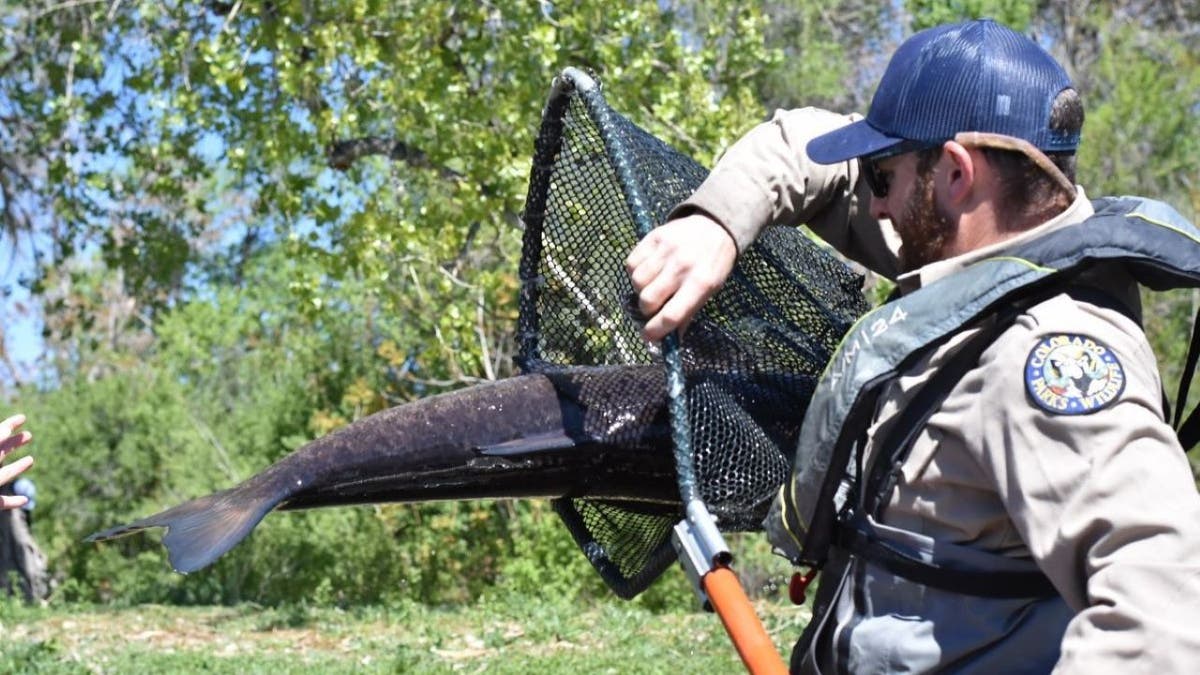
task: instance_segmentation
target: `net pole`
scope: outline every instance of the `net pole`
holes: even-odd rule
[[[748,672],[754,675],[772,675],[788,673],[784,663],[744,591],[736,575],[729,567],[717,566],[702,579],[705,590],[715,611],[721,620]]]
[[[660,344],[666,367],[669,415],[681,499],[685,506],[692,536],[701,538],[696,548],[709,552],[699,566],[699,581],[749,671],[755,675],[787,672],[779,655],[748,600],[738,579],[729,566],[732,559],[712,517],[704,503],[696,482],[684,373],[678,333],[673,331]],[[578,69],[566,68],[561,76],[573,83],[588,111],[601,130],[607,155],[620,183],[639,238],[645,237],[654,227],[646,204],[637,186],[628,152],[619,139],[602,131],[611,127],[608,116],[609,110],[592,78]],[[710,584],[722,598],[719,604],[708,589]]]
[[[639,239],[643,238],[651,232],[655,225],[649,215],[649,209],[637,185],[629,153],[619,138],[602,131],[611,128],[608,108],[594,80],[580,70],[568,68],[563,71],[563,78],[571,81],[588,111],[601,131],[606,153],[620,184]],[[673,332],[663,339],[660,346],[666,366],[669,416],[681,499],[686,506],[703,501],[696,485],[684,373],[677,332]]]
[[[731,568],[732,557],[708,513],[698,501],[688,505],[688,518],[676,525],[673,541],[684,569],[705,606],[718,614],[726,631],[748,671],[754,675],[774,675],[787,672],[780,656],[747,597],[739,580]]]

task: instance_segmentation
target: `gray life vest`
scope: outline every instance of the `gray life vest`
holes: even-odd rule
[[[930,414],[981,353],[1025,309],[1071,287],[1072,278],[1102,261],[1121,263],[1140,284],[1154,290],[1200,286],[1200,232],[1168,205],[1139,197],[1097,199],[1093,216],[1077,226],[1055,231],[996,257],[980,261],[948,278],[896,299],[863,316],[848,333],[827,368],[809,406],[801,432],[790,481],[785,483],[765,524],[771,543],[797,566],[821,569],[834,546],[856,555],[870,555],[893,572],[918,583],[975,595],[1018,598],[1054,593],[1048,582],[1037,570],[999,573],[987,570],[988,582],[980,587],[972,570],[939,568],[902,549],[879,544],[864,521],[885,505],[904,452]],[[883,441],[869,468],[852,461],[863,446],[861,435],[871,422],[880,392],[914,362],[968,327],[982,328],[934,376],[894,426],[900,437]],[[1182,426],[1195,429],[1200,419],[1195,416]],[[1186,398],[1187,369],[1180,394]],[[1106,304],[1107,298],[1088,298],[1097,304]],[[1196,441],[1181,438],[1187,449]]]

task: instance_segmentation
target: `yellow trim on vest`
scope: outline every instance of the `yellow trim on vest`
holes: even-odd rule
[[[1059,271],[1054,268],[1046,267],[1035,263],[1026,259],[1014,256],[996,256],[980,262],[1014,262],[1022,264],[1036,271],[1047,273],[1053,273]]]
[[[795,480],[789,480],[783,485],[781,485],[779,499],[781,510],[780,517],[783,528],[793,540],[797,547],[797,551],[803,551],[804,547],[802,539],[807,532],[802,523],[797,520],[797,524],[803,531],[798,535],[792,531],[790,524],[791,518],[789,518],[789,503],[793,502],[795,495]],[[789,494],[784,494],[784,489],[788,489]]]
[[[1138,212],[1130,212],[1127,217],[1135,217],[1151,224],[1159,226],[1186,237],[1196,243],[1200,243],[1200,239],[1185,231],[1166,222],[1160,221]]]

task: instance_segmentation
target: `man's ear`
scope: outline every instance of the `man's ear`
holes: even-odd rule
[[[947,141],[943,147],[942,161],[945,166],[936,174],[943,184],[940,191],[945,195],[949,205],[959,205],[963,203],[969,198],[976,183],[977,176],[975,158],[965,147],[954,141]]]

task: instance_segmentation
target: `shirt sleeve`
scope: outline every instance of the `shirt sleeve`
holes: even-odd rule
[[[1037,562],[1076,613],[1065,632],[1057,673],[1123,672],[1135,661],[1140,671],[1187,672],[1200,662],[1200,523],[1200,500],[1188,461],[1172,429],[1163,420],[1157,362],[1139,326],[1116,312],[1059,296],[1034,308],[984,353],[980,363],[989,375],[977,398],[980,465],[989,472],[1013,522]],[[1039,404],[1025,367],[1035,349],[1060,335],[1088,337],[1109,350],[1119,364],[1124,387],[1114,399],[1083,414],[1058,414]]]
[[[856,159],[831,165],[819,164],[810,160],[805,149],[810,139],[861,118],[856,115],[842,115],[815,108],[776,111],[771,119],[755,127],[727,150],[704,182],[693,195],[675,208],[671,218],[699,211],[710,216],[730,232],[740,253],[747,248],[765,226],[804,224],[847,257],[888,278],[895,279],[898,272],[897,258],[898,240],[889,223],[876,220],[869,214],[870,192],[859,178],[859,165]]]

